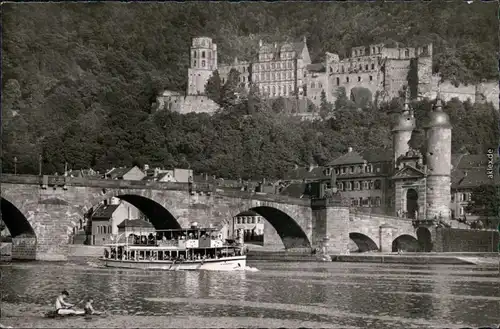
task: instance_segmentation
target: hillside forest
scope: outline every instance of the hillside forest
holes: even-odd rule
[[[154,167],[190,167],[196,171],[228,178],[279,178],[293,165],[324,164],[350,147],[359,150],[380,147],[391,148],[390,124],[396,112],[401,110],[402,98],[396,98],[387,104],[360,106],[350,101],[341,91],[335,105],[323,101],[318,110],[327,120],[302,123],[298,118],[285,115],[281,109],[284,100],[266,101],[253,89],[243,98],[235,99],[233,82],[213,88],[223,108],[214,116],[151,111],[156,95],[164,89],[185,91],[191,38],[197,36],[211,36],[218,45],[220,62],[228,62],[234,57],[252,59],[259,39],[271,42],[306,37],[313,62],[322,61],[326,50],[345,57],[353,46],[383,42],[413,46],[433,42],[435,52],[433,70],[445,79],[466,84],[497,78],[496,53],[498,49],[496,3],[433,2],[397,3],[222,3],[7,3],[2,6],[2,172],[14,172],[14,157],[18,173],[37,174],[41,154],[43,174],[62,173],[66,161],[72,169],[91,167],[101,171],[112,167],[149,164]],[[490,104],[474,104],[452,100],[444,106],[453,123],[453,152],[481,153],[498,143],[498,114]],[[412,103],[420,126],[432,103],[431,99]],[[423,134],[421,128],[411,141],[415,147],[423,147]]]

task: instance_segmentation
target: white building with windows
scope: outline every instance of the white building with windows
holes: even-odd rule
[[[234,222],[234,230],[243,229],[245,236],[260,236],[264,234],[264,218],[255,212],[250,210],[238,214],[238,215],[233,218]]]

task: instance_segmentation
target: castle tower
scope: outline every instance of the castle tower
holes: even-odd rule
[[[442,109],[442,103],[438,92],[438,94],[434,110],[429,113],[429,117],[425,126],[427,145],[426,161],[427,169],[426,198],[426,219],[430,220],[435,219],[441,219],[447,223],[450,218],[450,211],[449,206],[451,199],[451,144],[452,128],[449,117]]]
[[[397,165],[397,160],[401,155],[405,155],[409,150],[409,142],[412,136],[412,132],[416,127],[415,123],[415,119],[413,113],[409,107],[409,88],[407,88],[406,93],[404,109],[402,113],[398,117],[392,130],[393,140],[394,163],[394,167],[398,166]]]
[[[199,37],[197,38],[193,38],[190,50],[190,67],[188,70],[188,80],[187,95],[205,95],[205,85],[212,74],[217,68],[217,47],[215,43],[213,43],[211,38],[205,37]]]

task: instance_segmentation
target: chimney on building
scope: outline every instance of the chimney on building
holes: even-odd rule
[[[263,45],[263,43],[261,39],[259,41],[259,47],[262,47]]]
[[[274,43],[274,48],[277,49],[277,42]]]
[[[315,168],[314,164],[310,164],[309,167],[308,171],[310,172]]]
[[[144,164],[144,172],[147,172],[149,169],[149,165],[148,164]]]
[[[352,147],[348,147],[348,153],[350,153],[354,150],[353,149]]]
[[[298,164],[294,164],[294,168],[296,171],[299,167]]]

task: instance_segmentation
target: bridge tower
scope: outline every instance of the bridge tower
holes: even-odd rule
[[[451,199],[451,148],[452,126],[448,115],[443,111],[440,97],[438,92],[438,94],[434,108],[429,114],[428,120],[425,125],[427,146],[426,160],[427,170],[426,197],[427,202],[426,207],[426,219],[431,220],[440,219],[447,223],[450,221],[450,209],[449,207]]]
[[[407,88],[406,93],[405,102],[403,111],[398,116],[394,126],[392,130],[393,140],[394,164],[394,168],[398,167],[397,161],[400,156],[404,155],[408,152],[410,148],[408,144],[411,138],[412,133],[416,126],[413,111],[410,110],[409,105],[409,88]]]
[[[217,45],[213,43],[211,38],[205,37],[198,37],[192,39],[192,44],[190,48],[190,66],[188,70],[188,80],[187,95],[205,95],[205,86],[213,71],[217,70]]]

